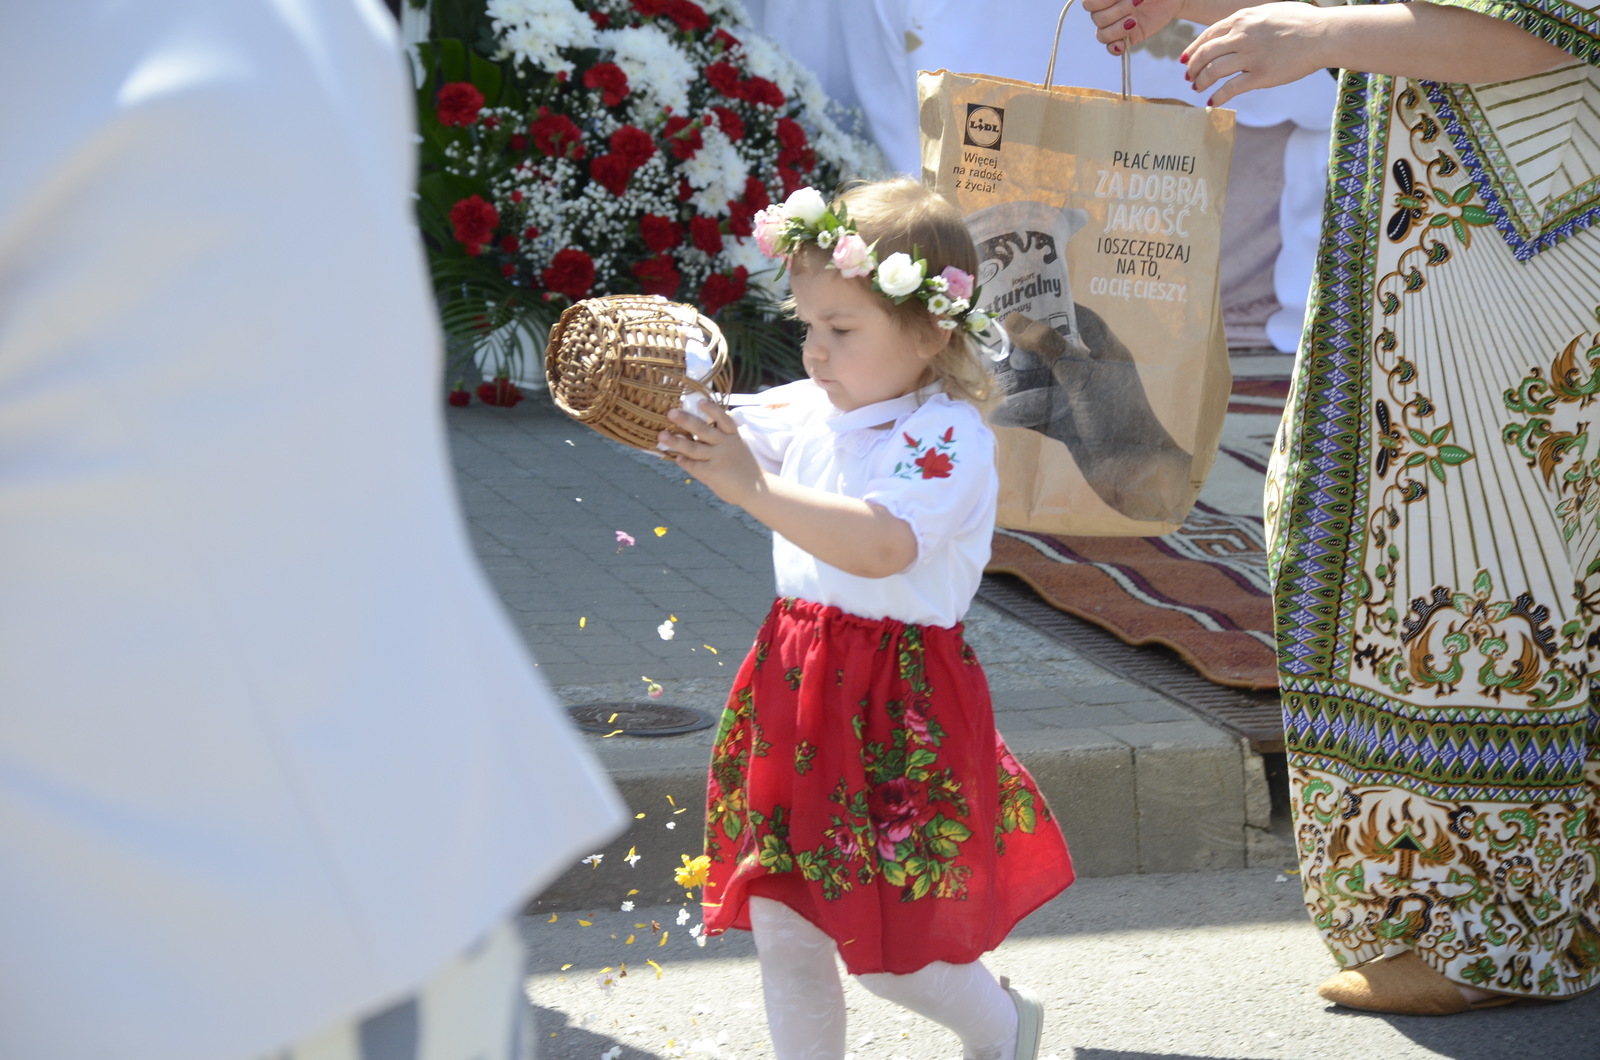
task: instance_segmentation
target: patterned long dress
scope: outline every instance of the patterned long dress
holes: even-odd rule
[[[1600,984],[1600,716],[1600,402],[1600,230],[1590,229],[1600,207],[1600,20],[1586,8],[1556,1],[1443,0],[1518,23],[1582,61],[1527,80],[1467,87],[1345,72],[1341,83],[1314,301],[1268,483],[1267,514],[1295,829],[1308,910],[1340,965],[1354,966],[1407,947],[1454,981],[1512,994],[1560,999]]]

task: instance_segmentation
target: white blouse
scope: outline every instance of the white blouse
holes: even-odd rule
[[[994,439],[976,408],[933,387],[847,412],[838,411],[814,383],[804,380],[768,390],[755,399],[762,403],[733,408],[733,416],[761,466],[789,481],[880,505],[913,529],[918,547],[917,558],[902,572],[882,578],[857,577],[818,559],[774,532],[774,560],[778,595],[802,598],[869,619],[892,618],[908,623],[945,627],[959,623],[970,605],[990,554],[998,493]]]

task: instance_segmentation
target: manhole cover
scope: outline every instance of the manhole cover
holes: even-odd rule
[[[568,707],[569,716],[580,729],[605,735],[615,733],[632,736],[662,736],[677,735],[709,728],[714,720],[698,711],[686,707],[648,702],[604,702]]]

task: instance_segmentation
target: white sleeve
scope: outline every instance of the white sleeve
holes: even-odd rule
[[[729,413],[739,427],[739,432],[764,470],[775,473],[780,470],[787,448],[801,428],[812,420],[819,411],[818,396],[825,404],[826,398],[810,380],[802,380],[773,388],[756,395],[731,395]]]
[[[993,436],[975,409],[964,403],[941,401],[926,405],[908,418],[882,456],[863,499],[881,506],[911,527],[918,544],[917,558],[906,570],[918,567],[955,539],[969,537],[982,531],[985,547],[994,523],[998,487]]]

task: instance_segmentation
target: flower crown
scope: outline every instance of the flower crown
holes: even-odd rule
[[[992,317],[975,306],[981,286],[975,286],[972,274],[951,265],[935,276],[928,276],[926,259],[897,251],[880,262],[873,251],[876,244],[868,245],[858,233],[842,202],[833,208],[815,188],[804,187],[791,194],[782,205],[772,204],[756,215],[753,235],[765,256],[782,260],[784,268],[802,244],[813,243],[832,254],[830,264],[845,278],[868,277],[872,288],[897,305],[914,296],[923,303],[939,328],[950,330],[960,327],[977,336],[989,329]]]

